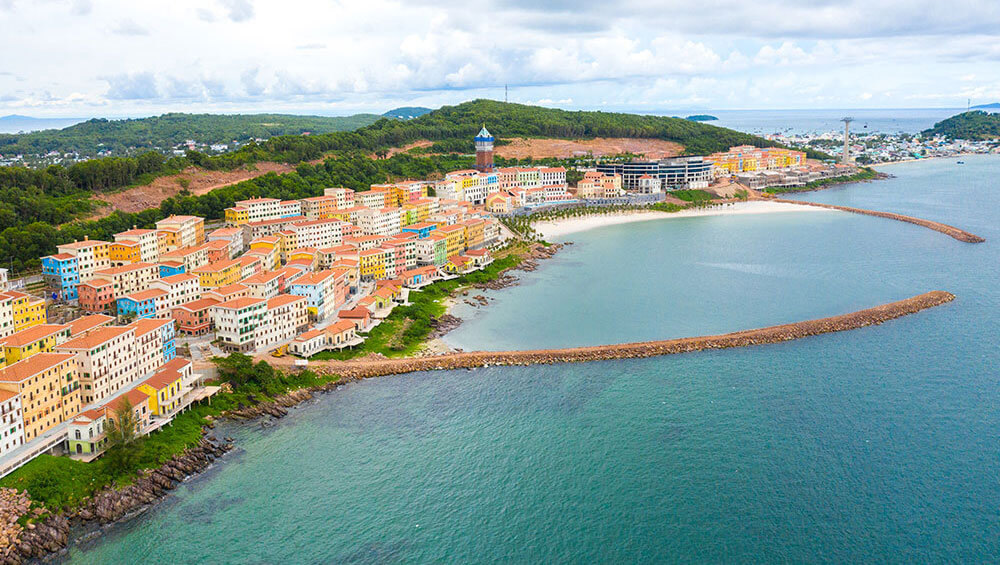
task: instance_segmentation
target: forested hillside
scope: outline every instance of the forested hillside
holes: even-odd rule
[[[922,134],[932,136],[943,135],[949,138],[981,141],[986,140],[1000,139],[1000,114],[981,111],[963,112],[935,124],[932,128],[925,130]]]
[[[57,244],[86,236],[103,239],[134,224],[147,227],[170,213],[188,213],[216,219],[236,200],[252,196],[299,198],[321,194],[324,187],[345,186],[360,190],[392,178],[425,178],[430,174],[470,166],[473,147],[471,139],[484,123],[497,138],[530,137],[587,138],[592,137],[637,137],[669,140],[682,144],[690,154],[704,154],[738,144],[775,145],[759,137],[682,119],[599,112],[573,112],[483,100],[442,108],[411,120],[383,119],[355,131],[312,135],[290,135],[274,137],[259,144],[251,143],[237,151],[214,156],[194,151],[168,159],[158,152],[148,152],[136,156],[93,159],[66,167],[55,165],[40,170],[17,167],[0,168],[0,261],[21,268],[38,266],[37,257],[53,253]],[[97,221],[72,222],[95,211],[93,197],[194,165],[206,169],[228,169],[264,161],[297,164],[297,172],[284,175],[269,174],[200,196],[182,195],[165,200],[159,207],[136,214],[115,214]],[[403,153],[387,159],[370,157],[385,155],[388,149],[424,139],[434,142],[428,150],[445,155],[422,157]],[[305,162],[325,158],[318,166]]]
[[[242,143],[255,138],[264,139],[281,135],[320,134],[352,130],[374,123],[380,117],[372,114],[361,114],[343,117],[303,116],[274,114],[231,115],[171,113],[156,117],[118,120],[94,119],[58,130],[47,130],[17,135],[0,134],[0,154],[38,155],[54,151],[61,153],[78,153],[84,156],[93,156],[107,149],[120,156],[152,149],[169,150],[189,140],[207,144],[229,144],[235,141]]]

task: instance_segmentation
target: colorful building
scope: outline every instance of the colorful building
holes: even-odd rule
[[[77,287],[80,282],[79,270],[77,257],[67,253],[61,253],[41,258],[43,278],[48,286],[53,289],[57,299],[69,302],[77,300]]]
[[[20,331],[0,340],[0,347],[2,347],[5,363],[9,365],[37,354],[51,351],[55,346],[70,339],[71,335],[70,325],[41,324]]]
[[[25,442],[29,442],[53,427],[70,419],[80,411],[81,404],[80,383],[75,355],[69,353],[49,352],[35,355],[6,367],[0,370],[0,389],[20,395],[21,400]]]
[[[157,313],[157,300],[166,300],[167,292],[159,289],[147,289],[142,291],[131,293],[116,299],[117,310],[118,316],[134,316],[138,318],[153,318]]]

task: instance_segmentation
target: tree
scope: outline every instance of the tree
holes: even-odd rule
[[[113,416],[109,416],[106,430],[107,448],[105,459],[110,469],[117,473],[121,473],[131,470],[137,465],[141,450],[141,440],[139,436],[139,423],[135,416],[133,406],[127,397],[123,396],[121,401],[115,409]]]

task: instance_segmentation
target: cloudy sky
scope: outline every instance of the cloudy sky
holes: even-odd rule
[[[569,108],[657,111],[716,109],[964,107],[969,97],[976,103],[1000,101],[1000,3],[996,0],[599,0],[283,0],[175,0],[163,3],[129,0],[0,0],[0,112],[41,116],[140,116],[172,111],[263,111],[335,114],[385,110],[400,105],[438,106],[480,97],[503,99],[503,84],[510,85],[510,100]]]

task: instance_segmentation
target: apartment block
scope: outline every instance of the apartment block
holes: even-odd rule
[[[157,301],[157,317],[168,317],[173,309],[178,306],[201,298],[202,290],[197,276],[190,274],[178,274],[166,277],[154,279],[150,284],[150,288],[165,291],[165,296]]]
[[[169,233],[174,237],[173,245],[174,249],[195,246],[205,242],[204,219],[196,216],[172,215],[172,216],[156,222],[156,230]]]
[[[96,240],[83,240],[57,246],[58,255],[69,255],[77,258],[77,265],[80,282],[84,282],[93,277],[95,272],[110,266],[108,242]]]
[[[262,348],[294,339],[298,333],[308,327],[309,321],[305,297],[301,296],[285,294],[267,300],[264,321],[257,329],[255,339],[257,348]]]
[[[223,348],[231,351],[246,352],[253,352],[256,348],[256,335],[258,326],[264,323],[267,304],[265,300],[244,297],[217,304],[211,307],[212,318],[218,340]]]
[[[139,257],[136,261],[147,263],[155,263],[159,261],[159,237],[156,230],[146,229],[138,229],[134,228],[114,235],[115,242],[121,243],[130,242],[139,244]]]
[[[134,328],[129,327],[107,326],[95,330],[81,337],[75,338],[55,347],[53,351],[75,355],[82,385],[82,401],[86,404],[101,401],[120,390],[135,379],[138,368]]]
[[[31,441],[49,429],[70,419],[78,413],[81,406],[80,381],[77,376],[77,363],[73,354],[54,352],[37,354],[29,358],[0,369],[0,390],[17,394],[20,398],[25,443]]]

